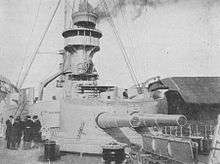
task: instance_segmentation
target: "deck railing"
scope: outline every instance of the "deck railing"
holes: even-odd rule
[[[162,127],[162,130],[163,134],[169,135],[182,138],[188,138],[192,140],[193,141],[198,143],[198,150],[200,154],[208,154],[210,150],[212,141],[214,135],[214,131],[217,123],[216,121],[211,121],[207,122],[203,121],[190,121],[187,125],[182,127],[178,126],[166,126]]]
[[[216,122],[214,121],[205,122],[204,120],[203,122],[197,121],[190,121],[188,124],[182,127],[180,126],[166,126],[162,127],[162,132],[165,134],[172,135],[178,137],[202,137],[204,139],[209,139],[214,135],[215,125],[216,127]]]

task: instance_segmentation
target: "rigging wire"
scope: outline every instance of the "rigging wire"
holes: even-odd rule
[[[50,20],[49,19],[49,23],[47,25],[46,29],[41,37],[40,41],[37,47],[34,52],[33,57],[32,55],[31,60],[30,64],[29,64],[27,69],[21,81],[18,86],[19,90],[21,88],[23,84],[27,77],[31,67],[35,59],[39,49],[40,49],[41,44],[42,44],[45,37],[54,18],[59,6],[60,6],[61,0],[59,0],[55,9]]]
[[[27,56],[28,48],[29,48],[29,44],[31,41],[31,40],[34,30],[36,26],[39,15],[40,8],[41,6],[42,0],[40,0],[38,5],[37,12],[35,18],[34,24],[33,24],[30,35],[26,44],[25,51],[25,58]],[[25,61],[27,60],[23,60],[23,62],[19,72],[18,78],[16,84],[17,87],[20,80],[21,76],[21,75],[25,65]]]
[[[127,63],[129,67],[129,69],[133,75],[135,81],[138,87],[139,85],[139,83],[137,79],[136,74],[133,68],[128,56],[126,51],[125,50],[125,54],[124,54],[127,61]],[[124,15],[121,10],[121,13],[123,17],[124,18]],[[124,20],[124,22],[126,22],[125,19]],[[123,48],[125,47],[123,46],[122,46]],[[113,20],[112,21],[114,24]],[[114,4],[114,1],[113,2]],[[126,26],[127,28],[127,25]],[[117,31],[117,28],[116,29]]]
[[[123,43],[119,35],[116,27],[114,23],[111,15],[109,15],[108,17],[107,15],[107,20],[112,27],[117,40],[118,40],[119,46],[121,49],[125,62],[129,70],[130,75],[134,83],[138,86],[139,86],[138,80],[137,79],[133,71],[132,70],[129,60],[128,56],[127,58],[127,53],[125,48],[124,47]],[[110,12],[109,11],[107,4],[105,0],[101,1],[103,2],[104,10],[105,8],[106,12]]]
[[[139,88],[140,86],[140,85],[137,79],[136,73],[133,66],[132,67],[132,62],[131,64],[130,60],[131,59],[135,57],[133,55],[131,56],[130,54],[131,58],[129,59],[129,57],[127,56],[129,64],[134,75],[136,79],[136,81],[138,82],[137,84]],[[125,14],[122,9],[122,4],[121,6],[119,2],[120,7],[119,8],[119,9],[121,13],[123,19],[124,25],[124,26],[128,28],[129,27],[128,23],[125,18],[126,17]],[[128,38],[130,45],[135,45],[132,43],[134,43],[132,39],[130,39],[134,37],[135,37],[133,32],[131,29],[130,34],[131,32],[131,38],[130,35],[126,35],[128,36]],[[136,48],[133,48],[135,54],[137,54]],[[116,0],[113,0],[113,3],[116,4],[115,1]],[[134,59],[133,62],[134,64]]]

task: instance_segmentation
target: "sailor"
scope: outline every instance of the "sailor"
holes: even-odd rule
[[[32,137],[34,144],[33,148],[38,148],[39,146],[40,141],[41,143],[41,130],[40,132],[41,128],[41,122],[39,120],[37,115],[34,115],[32,119],[33,119],[33,137]]]
[[[32,135],[33,121],[31,120],[31,116],[27,115],[25,120],[24,123],[24,127],[23,125],[24,129],[24,135],[23,140],[24,144],[23,145],[23,149],[30,149],[31,147]]]
[[[12,124],[11,135],[11,149],[16,150],[17,150],[17,146],[18,138],[20,131],[20,123],[18,118],[16,118],[13,125]]]
[[[123,97],[124,99],[128,99],[128,95],[127,90],[126,88],[123,93]]]
[[[11,114],[11,116],[9,116],[9,118],[6,122],[6,126],[7,126],[6,130],[6,134],[7,148],[10,149],[11,148],[12,140],[12,134],[11,136],[12,127],[14,122],[14,118]]]
[[[21,121],[21,117],[20,116],[16,116],[18,117],[16,118],[18,122],[18,126],[19,130],[17,136],[16,144],[18,148],[20,145],[21,139],[23,131],[23,121]]]

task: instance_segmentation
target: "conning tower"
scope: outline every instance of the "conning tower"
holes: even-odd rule
[[[66,52],[64,59],[64,64],[63,66],[64,72],[69,72],[68,76],[68,80],[75,81],[83,81],[87,83],[87,84],[91,85],[91,82],[95,83],[98,78],[98,74],[95,68],[92,60],[93,56],[96,52],[100,50],[99,44],[100,44],[99,40],[102,36],[102,33],[98,30],[96,28],[97,15],[91,12],[90,12],[85,8],[81,9],[80,8],[78,12],[72,14],[72,19],[73,27],[74,28],[65,30],[62,34],[65,39],[65,45],[64,50],[65,48]]]

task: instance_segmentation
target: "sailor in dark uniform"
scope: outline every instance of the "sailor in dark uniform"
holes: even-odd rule
[[[17,136],[16,144],[18,148],[20,145],[21,139],[23,131],[23,122],[20,117],[21,116],[17,116],[17,118],[16,118],[18,122],[18,126],[19,130]]]
[[[39,120],[37,115],[34,115],[32,119],[33,119],[33,139],[32,137],[34,144],[33,148],[38,148],[39,146],[40,141],[41,143],[41,131],[40,133],[41,127],[41,122]]]
[[[128,99],[128,95],[127,90],[126,88],[123,93],[123,97],[124,99]]]
[[[6,132],[6,136],[7,144],[7,148],[10,149],[11,148],[12,140],[12,135],[11,134],[12,130],[12,126],[14,122],[14,120],[13,116],[9,116],[9,118],[6,122],[6,127],[7,125]]]
[[[33,121],[31,120],[31,116],[27,115],[29,116],[26,116],[26,118],[24,122],[24,132],[23,143],[24,141],[23,149],[30,149],[31,147],[32,136],[33,128],[32,130],[33,126]]]
[[[16,118],[13,125],[12,124],[11,137],[11,149],[16,150],[17,148],[18,137],[20,132],[20,123],[18,118]]]

